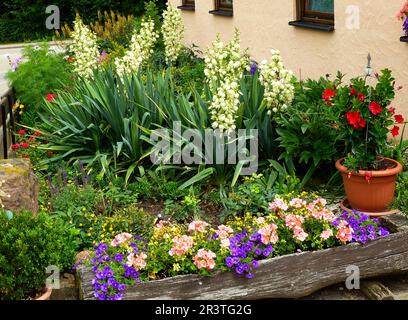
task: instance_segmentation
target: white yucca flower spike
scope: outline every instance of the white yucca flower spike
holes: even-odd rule
[[[209,84],[210,89],[213,94],[213,100],[209,108],[212,122],[213,129],[228,130],[235,130],[235,126],[236,114],[238,110],[240,93],[239,88],[239,83],[242,77],[244,71],[249,65],[249,56],[246,49],[242,54],[240,44],[240,35],[238,30],[235,31],[232,39],[225,47],[218,34],[211,47],[207,51],[205,55],[205,71],[206,80]]]
[[[171,64],[176,62],[183,48],[184,32],[184,26],[181,14],[179,10],[175,8],[169,3],[166,10],[163,13],[163,23],[162,28],[163,40],[165,47],[166,63]]]
[[[135,32],[132,36],[130,46],[123,57],[119,57],[115,59],[115,64],[117,72],[121,77],[125,74],[129,74],[138,72],[140,66],[146,62],[152,55],[154,46],[159,36],[154,29],[155,25],[153,20],[150,19],[141,23],[141,28],[139,33]]]
[[[73,63],[74,68],[74,72],[81,76],[85,78],[92,78],[94,69],[98,66],[98,61],[99,53],[97,43],[97,39],[96,34],[89,29],[82,21],[78,16],[74,23],[74,30],[72,34],[72,38],[73,40],[70,46],[70,50],[74,52],[75,56],[75,59]]]
[[[271,59],[269,63],[267,60],[262,61],[259,67],[260,71],[259,75],[259,79],[264,88],[264,102],[268,109],[275,113],[279,111],[285,111],[291,103],[294,97],[294,90],[293,79],[294,75],[292,71],[285,69],[279,50],[271,50]]]

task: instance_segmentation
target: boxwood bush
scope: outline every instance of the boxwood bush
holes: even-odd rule
[[[72,228],[67,228],[60,220],[56,220],[47,215],[42,213],[35,217],[29,212],[24,212],[18,215],[10,216],[0,210],[0,300],[10,300],[25,299],[43,291],[45,287],[47,275],[45,269],[49,266],[54,265],[60,268],[61,272],[72,264],[76,252],[75,235]]]

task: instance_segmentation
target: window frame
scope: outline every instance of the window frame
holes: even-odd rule
[[[298,21],[306,22],[323,25],[327,25],[334,26],[335,22],[335,15],[330,13],[323,13],[325,12],[307,10],[307,4],[308,4],[310,0],[298,0],[297,3],[297,10],[298,18],[297,16]],[[311,15],[315,15],[315,17],[311,17]]]
[[[189,7],[193,7],[194,9],[195,5],[195,0],[182,0],[182,6]]]
[[[224,3],[223,5],[222,0],[215,0],[215,9],[216,11],[220,11],[233,12],[233,4],[232,2],[230,6]]]

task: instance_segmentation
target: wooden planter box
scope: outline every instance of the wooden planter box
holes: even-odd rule
[[[247,279],[232,272],[220,273],[207,277],[196,275],[184,275],[138,284],[127,288],[124,296],[124,300],[161,299],[165,300],[198,299],[209,299],[213,300],[224,299],[253,299],[276,298],[298,298],[307,296],[320,289],[339,283],[344,283],[350,274],[346,274],[346,268],[351,265],[359,266],[361,279],[401,273],[408,271],[408,220],[404,217],[397,215],[381,218],[383,224],[388,227],[392,234],[372,241],[364,245],[355,243],[324,250],[287,255],[260,261],[259,267],[255,270],[253,279]],[[91,281],[95,275],[89,268],[81,267],[78,270],[78,277],[80,292],[80,298],[87,300],[95,299]]]

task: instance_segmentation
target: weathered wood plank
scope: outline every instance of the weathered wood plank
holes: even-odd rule
[[[261,261],[259,267],[255,270],[253,279],[246,279],[231,272],[214,274],[210,277],[191,275],[180,276],[139,284],[128,288],[123,298],[127,300],[150,299],[252,299],[275,298],[299,298],[309,295],[318,290],[328,286],[343,282],[347,279],[346,268],[351,265],[359,267],[361,279],[407,272],[408,268],[408,250],[407,246],[408,236],[407,219],[387,217],[385,221],[398,232],[375,240],[364,245],[354,244],[323,250],[311,252],[306,252],[283,256]],[[79,275],[81,295],[82,299],[94,299],[93,290],[91,283],[93,274],[89,268],[79,268]]]
[[[363,281],[361,284],[361,291],[371,300],[395,300],[393,293],[385,286],[381,283],[377,281]]]

